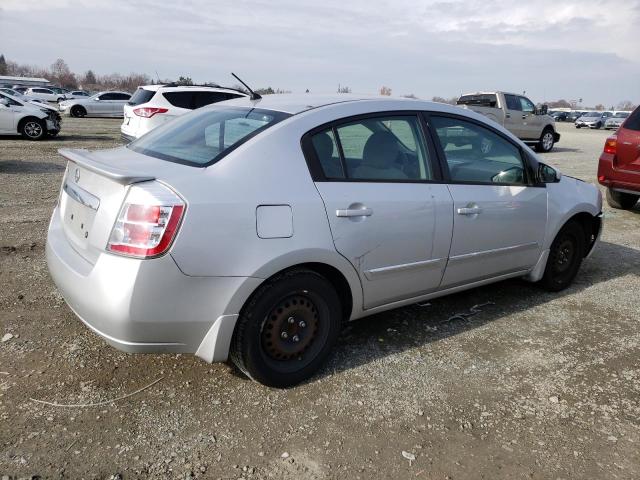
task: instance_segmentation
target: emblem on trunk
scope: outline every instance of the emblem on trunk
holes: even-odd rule
[[[75,171],[74,177],[76,184],[79,181],[80,177],[80,172],[78,168],[76,168]]]

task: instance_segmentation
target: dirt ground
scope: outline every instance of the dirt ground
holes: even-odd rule
[[[585,262],[573,287],[554,295],[519,280],[508,281],[357,321],[346,330],[326,368],[310,382],[290,390],[271,390],[247,380],[225,364],[209,364],[189,355],[131,355],[115,351],[81,324],[63,302],[48,275],[44,255],[47,223],[56,200],[65,164],[57,148],[107,148],[119,145],[119,119],[66,119],[58,139],[34,143],[10,137],[0,138],[0,336],[4,337],[0,345],[0,476],[62,478],[386,479],[546,478],[561,479],[640,479],[640,220],[640,205],[632,211],[613,211],[605,205],[606,229],[598,250]],[[558,124],[563,139],[546,160],[566,173],[595,183],[598,157],[607,132],[575,130],[572,125]],[[98,407],[64,408],[37,403],[32,399],[71,404],[107,401],[133,392],[157,380],[155,384],[136,395]],[[465,319],[451,318],[478,305],[479,313]]]

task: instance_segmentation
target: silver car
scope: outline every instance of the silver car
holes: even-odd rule
[[[73,117],[83,117],[87,116],[98,117],[124,117],[124,106],[131,97],[130,93],[115,91],[109,91],[107,92],[100,92],[88,97],[80,97],[62,101],[59,104],[60,111]]]
[[[624,112],[617,112],[606,120],[604,125],[604,129],[607,130],[611,129],[616,130],[622,125],[631,112],[622,111]]]
[[[88,327],[116,348],[131,352],[187,352],[210,362],[230,359],[251,378],[270,386],[287,387],[307,379],[320,367],[335,343],[344,322],[508,278],[522,277],[557,292],[569,285],[598,240],[602,228],[600,192],[595,186],[565,175],[539,161],[535,154],[511,133],[477,113],[448,105],[405,99],[271,95],[260,100],[238,99],[198,109],[154,130],[125,147],[101,151],[59,150],[68,160],[59,199],[49,226],[46,254],[51,275],[69,306]]]

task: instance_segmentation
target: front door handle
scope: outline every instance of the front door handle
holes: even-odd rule
[[[466,207],[458,208],[456,212],[460,215],[476,215],[482,213],[482,209],[477,206],[473,206],[475,207]]]
[[[357,217],[367,217],[372,215],[373,213],[372,209],[368,208],[358,208],[354,209],[336,209],[336,217],[344,217],[348,218]]]

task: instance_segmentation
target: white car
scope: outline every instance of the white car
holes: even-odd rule
[[[126,102],[130,100],[131,94],[119,91],[107,91],[97,93],[91,97],[74,99],[61,101],[59,104],[60,111],[73,117],[83,117],[87,116],[96,117],[123,117],[123,108]]]
[[[141,136],[149,131],[171,119],[189,112],[193,110],[213,103],[248,96],[244,93],[234,89],[209,86],[180,86],[169,84],[167,85],[149,85],[139,87],[124,108],[124,120],[120,130],[124,140],[131,141]]]
[[[85,91],[79,90],[75,90],[69,92],[65,94],[66,100],[77,99],[81,99],[88,98],[93,95]]]
[[[45,105],[39,106],[29,102],[20,97],[10,95],[0,92],[0,134],[5,135],[17,135],[21,134],[24,138],[32,140],[39,140],[48,136],[53,137],[59,133],[61,127],[60,114],[54,109]]]
[[[569,286],[596,244],[602,229],[602,197],[597,186],[559,173],[544,163],[520,140],[504,128],[480,114],[448,105],[405,99],[300,95],[251,96],[200,108],[163,125],[124,147],[101,151],[59,150],[68,161],[59,199],[49,225],[46,254],[50,274],[69,306],[89,328],[122,351],[192,353],[209,362],[231,360],[250,377],[271,386],[285,387],[307,379],[324,363],[345,322],[509,278],[522,277],[556,292]]]
[[[24,93],[24,95],[43,100],[50,102],[59,102],[65,99],[65,95],[63,93],[59,93],[51,89],[43,87],[29,87]]]

